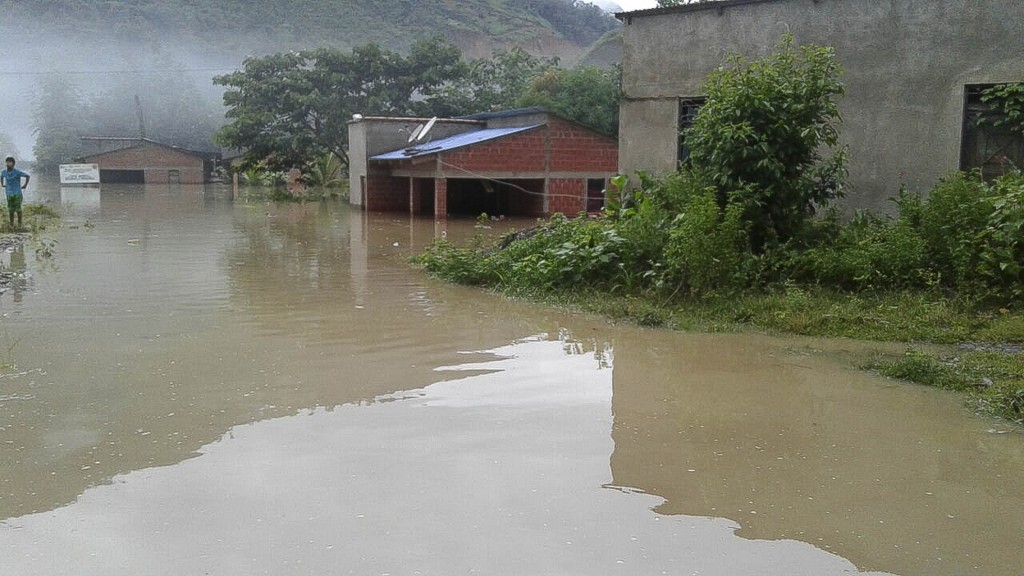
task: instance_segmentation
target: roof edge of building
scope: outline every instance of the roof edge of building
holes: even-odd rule
[[[684,4],[633,11],[615,12],[615,18],[628,25],[633,17],[655,16],[672,13],[678,13],[697,12],[711,10],[723,11],[727,8],[744,5],[777,2],[781,0],[711,0],[690,4]],[[817,4],[821,0],[812,0]]]
[[[383,122],[403,122],[401,123],[416,122],[425,123],[433,118],[425,117],[383,116],[365,116],[359,115],[359,118],[354,118],[347,121],[347,124],[353,124],[366,121]],[[461,117],[453,118],[444,118],[438,117],[436,121],[455,124],[478,125],[482,125],[483,121],[469,119]]]
[[[541,107],[528,107],[524,108],[512,109],[488,112],[482,112],[456,117],[457,119],[472,120],[485,120],[503,118],[511,118],[519,116],[542,114],[553,114]]]
[[[214,158],[220,158],[221,152],[196,150],[172,145],[142,137],[94,137],[84,136],[79,138],[80,140],[99,141],[135,141],[139,143],[130,146],[85,154],[78,157],[79,159],[90,158],[131,149],[139,148],[145,144],[151,144],[203,159]]]

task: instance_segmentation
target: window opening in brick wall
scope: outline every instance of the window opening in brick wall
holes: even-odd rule
[[[145,183],[145,172],[141,170],[122,170],[100,169],[100,179],[101,183],[108,184],[122,183],[127,184],[141,184]]]
[[[680,163],[684,162],[689,159],[690,153],[689,149],[686,144],[685,135],[686,130],[692,127],[699,111],[706,101],[705,97],[689,97],[679,99],[678,128],[679,132],[678,149],[678,159]]]
[[[179,170],[174,169],[170,169],[168,172],[168,182],[174,184],[181,183],[181,175]]]
[[[586,211],[589,213],[595,213],[603,210],[605,203],[605,187],[606,183],[604,179],[587,179],[587,200]]]
[[[1017,167],[1024,167],[1024,135],[1007,125],[997,125],[997,122],[1005,117],[988,103],[982,101],[982,94],[984,90],[998,84],[976,84],[965,86],[963,123],[960,170],[980,169],[984,178],[995,178]]]
[[[478,217],[482,214],[486,214],[490,217],[531,216],[541,216],[544,212],[544,179],[519,179],[504,181],[488,179],[453,179],[448,180],[446,213],[451,216]]]

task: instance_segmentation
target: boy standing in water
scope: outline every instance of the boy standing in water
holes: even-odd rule
[[[0,174],[0,186],[4,187],[7,199],[10,227],[13,228],[14,224],[15,213],[17,212],[18,228],[22,228],[22,209],[23,191],[29,182],[30,178],[29,174],[20,170],[15,168],[15,159],[10,156],[6,158],[6,168]],[[24,177],[24,183],[22,183],[22,177]]]

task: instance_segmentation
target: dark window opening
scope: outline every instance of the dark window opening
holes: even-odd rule
[[[995,178],[1024,165],[1024,134],[1008,125],[998,123],[1006,117],[991,105],[982,100],[984,90],[999,84],[979,84],[965,86],[963,126],[960,169],[967,171],[979,168],[984,178],[989,179]]]
[[[416,215],[426,215],[433,216],[435,207],[435,180],[432,178],[415,178],[413,181],[412,213]]]
[[[100,180],[102,183],[117,184],[145,184],[145,173],[141,170],[111,170],[100,169]]]
[[[542,216],[544,209],[544,181],[540,179],[528,179],[503,181],[484,179],[449,179],[447,193],[447,211],[449,215],[477,217],[485,212],[489,217],[534,216]]]
[[[604,209],[605,201],[605,179],[587,179],[587,199],[586,212],[593,213],[599,212]]]
[[[695,97],[693,98],[680,98],[679,103],[678,128],[679,132],[678,153],[678,159],[680,163],[686,162],[690,156],[690,151],[686,144],[686,131],[693,126],[698,113],[701,108],[705,104],[706,98],[702,97]]]

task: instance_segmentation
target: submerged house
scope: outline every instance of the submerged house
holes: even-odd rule
[[[168,145],[145,138],[117,137],[82,137],[82,141],[86,154],[79,158],[77,162],[98,164],[101,183],[166,184],[201,184],[207,181],[220,153],[202,152]]]
[[[846,93],[840,104],[842,116],[841,139],[849,153],[849,184],[844,207],[883,210],[902,184],[917,192],[929,189],[943,174],[959,169],[983,168],[991,175],[1008,159],[1024,167],[1024,138],[1004,128],[978,123],[981,90],[992,85],[1024,81],[1024,6],[1020,0],[943,0],[937,3],[906,0],[725,0],[616,14],[623,24],[623,95],[620,107],[620,168],[628,175],[640,170],[656,173],[674,172],[686,149],[679,132],[690,124],[703,102],[702,84],[731,52],[755,59],[774,50],[784,33],[791,33],[798,44],[832,45],[842,66]]]
[[[440,220],[450,215],[545,216],[559,212],[570,215],[600,209],[604,202],[603,192],[610,176],[617,172],[618,146],[616,139],[534,107],[451,119],[430,119],[356,116],[349,124],[350,202],[371,211],[403,211],[415,215],[431,215]]]

